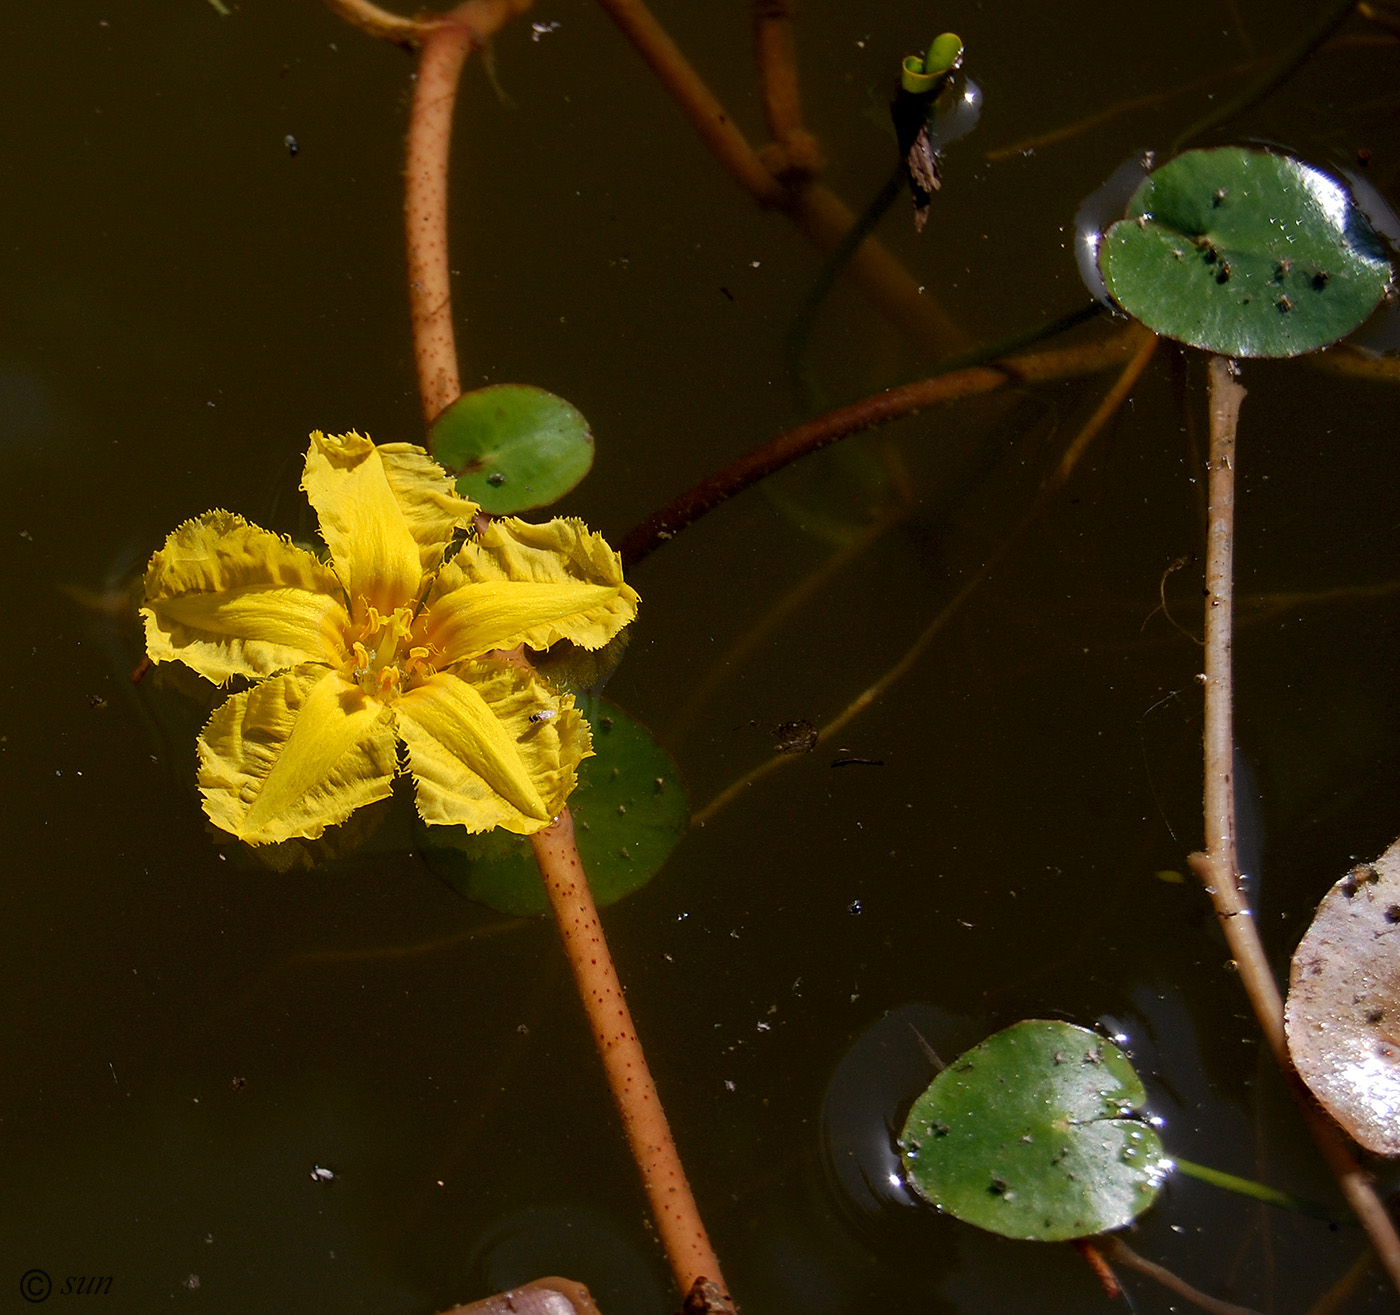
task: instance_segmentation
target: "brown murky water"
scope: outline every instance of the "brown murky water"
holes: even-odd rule
[[[308,430],[359,428],[387,441],[420,439],[403,285],[398,171],[412,62],[306,5],[76,3],[11,11],[1,23],[7,203],[0,218],[0,515],[8,615],[0,739],[7,858],[0,893],[0,1297],[18,1310],[22,1275],[112,1276],[104,1311],[429,1312],[543,1272],[585,1279],[609,1315],[656,1315],[676,1305],[550,926],[511,923],[462,901],[423,867],[401,820],[340,866],[280,875],[211,842],[194,797],[192,741],[201,707],[126,679],[139,651],[133,627],[75,600],[118,586],[185,517],[221,505],[287,533],[305,532],[295,474]],[[1154,878],[1198,843],[1199,648],[1159,610],[1161,576],[1174,621],[1195,630],[1201,543],[1201,377],[1164,350],[1063,494],[903,681],[831,745],[795,760],[690,836],[657,881],[606,915],[615,953],[726,1273],[747,1311],[1083,1312],[1111,1308],[1076,1256],[841,1198],[823,1164],[823,1126],[879,1144],[888,1094],[847,1081],[823,1124],[823,1095],[843,1053],[887,1012],[914,1005],[947,1052],[1026,1015],[1114,1021],[1130,1034],[1172,1152],[1329,1201],[1332,1190],[1267,1064],[1200,892]],[[679,490],[797,420],[782,341],[819,261],[787,223],[735,191],[604,16],[579,0],[555,0],[497,41],[500,99],[476,65],[464,84],[454,167],[453,236],[464,382],[527,380],[569,397],[593,422],[599,459],[566,507],[616,539]],[[1011,528],[1109,381],[1099,377],[911,418],[771,499],[755,491],[722,508],[638,567],[643,617],[610,693],[669,743],[701,805],[765,755],[772,725],[827,720],[898,658]],[[1314,10],[1309,4],[920,6],[808,0],[797,28],[805,104],[834,188],[857,209],[880,188],[893,160],[884,107],[897,60],[952,26],[987,97],[981,127],[948,153],[945,186],[919,239],[902,201],[880,235],[972,338],[992,341],[1084,302],[1070,247],[1078,202],[1134,151],[1158,147],[1240,84],[1235,66],[1281,47]],[[1328,884],[1400,831],[1400,615],[1398,577],[1396,391],[1301,364],[1250,365],[1241,444],[1240,589],[1287,600],[1249,613],[1238,640],[1240,746],[1257,779],[1262,929],[1281,966]],[[1204,1288],[1263,1310],[1300,1311],[1360,1252],[1359,1237],[1174,1180],[1132,1243]],[[1367,150],[1375,185],[1397,196],[1396,42],[1376,38],[1318,58],[1299,82],[1230,128],[1337,167]],[[854,291],[839,289],[820,317],[812,353],[826,394],[844,400],[916,372],[920,363]],[[755,143],[764,136],[743,8],[657,3],[657,12]],[[832,536],[878,503],[889,443],[911,494],[904,519],[737,657],[737,646],[833,551]],[[1213,73],[1215,80],[1033,151],[989,161],[988,152]],[[1176,1310],[1180,1301],[1134,1279],[1138,1311]],[[1393,1308],[1372,1280],[1352,1309]],[[831,768],[837,749],[883,765]]]

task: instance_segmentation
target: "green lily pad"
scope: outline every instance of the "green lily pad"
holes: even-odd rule
[[[1289,357],[1327,346],[1355,330],[1375,310],[1393,275],[1381,241],[1344,186],[1323,172],[1289,156],[1231,147],[1187,152],[1151,173],[1133,196],[1125,218],[1107,229],[1097,257],[1110,296],[1153,331],[1211,352],[1238,357]]]
[[[504,384],[464,393],[438,416],[428,432],[428,449],[456,480],[457,491],[494,515],[510,514],[553,504],[578,485],[588,472],[593,461],[594,443],[586,421],[580,412],[564,400],[535,386]]]
[[[596,904],[603,908],[644,885],[659,870],[689,826],[688,793],[676,763],[643,726],[613,704],[599,698],[581,698],[578,703],[591,725],[595,755],[580,764],[578,785],[569,800],[578,846]],[[462,895],[512,916],[537,916],[549,912],[548,899],[528,840],[501,830],[474,836],[457,827],[419,826],[419,843],[428,865]]]
[[[906,1176],[919,1195],[940,1209],[987,1230],[1018,1239],[1060,1240],[1096,1234],[1126,1225],[1152,1204],[1171,1167],[1156,1131],[1142,1117],[1145,1090],[1124,1053],[1097,1033],[1061,1021],[1026,1020],[1003,1030],[965,1053],[941,1073],[916,1101],[904,1125],[900,1143]]]

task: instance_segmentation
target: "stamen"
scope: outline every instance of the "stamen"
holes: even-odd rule
[[[386,615],[363,599],[365,614],[360,640],[352,642],[347,673],[366,693],[385,701],[392,701],[408,686],[432,675],[434,669],[428,648],[419,646],[407,647],[412,633],[413,611],[412,607],[399,607]]]

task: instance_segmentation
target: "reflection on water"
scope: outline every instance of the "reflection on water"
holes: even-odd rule
[[[948,1047],[949,1060],[978,1040],[967,1021],[954,1019],[927,1005],[911,1004],[889,1012],[862,1034],[837,1065],[823,1098],[821,1124],[823,1159],[838,1195],[870,1242],[880,1247],[885,1223],[909,1210],[928,1212],[905,1182],[896,1138],[911,1105],[942,1068],[941,1047]]]
[[[1098,262],[1100,246],[1106,229],[1122,218],[1130,200],[1152,169],[1154,160],[1150,153],[1140,153],[1119,166],[1101,186],[1084,199],[1076,214],[1073,227],[1075,256],[1081,278],[1092,295],[1105,306],[1113,306]]]

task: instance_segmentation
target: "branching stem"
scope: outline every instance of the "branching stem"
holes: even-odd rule
[[[776,131],[784,133],[774,165],[784,177],[776,176],[642,0],[597,0],[659,79],[725,171],[762,206],[782,211],[814,246],[824,253],[832,251],[856,221],[856,215],[832,191],[810,177],[820,160],[816,141],[798,127],[795,74],[788,89],[765,91],[765,103]],[[968,346],[968,338],[883,245],[870,238],[857,249],[848,266],[849,273],[881,313],[919,350],[933,360]],[[761,22],[757,33],[764,75],[772,78],[790,57],[790,34]],[[773,24],[785,21],[780,13]]]

